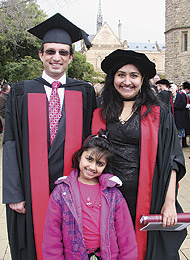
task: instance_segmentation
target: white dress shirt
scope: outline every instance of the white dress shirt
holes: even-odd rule
[[[61,109],[62,111],[62,107],[64,99],[64,93],[65,89],[63,88],[58,88],[58,92],[60,100]],[[42,76],[43,79],[47,81],[47,82],[51,84],[55,81],[57,81],[57,80],[54,79],[49,76],[44,72],[46,71],[43,71]],[[48,100],[49,101],[52,90],[52,88],[46,85],[44,85],[44,86]],[[62,83],[60,84],[66,84],[66,72],[58,81],[60,82]]]

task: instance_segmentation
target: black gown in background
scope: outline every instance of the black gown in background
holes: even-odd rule
[[[140,127],[140,113],[136,112],[123,124],[118,121],[113,123],[109,123],[107,126],[108,134],[108,138],[111,142],[113,146],[115,154],[114,158],[113,169],[113,174],[119,177],[123,183],[120,189],[127,202],[130,211],[134,226],[135,226],[136,205],[137,199],[138,188],[139,170],[140,159],[139,154]]]

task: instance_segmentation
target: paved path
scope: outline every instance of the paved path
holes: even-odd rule
[[[11,260],[10,252],[8,244],[7,233],[5,215],[5,207],[2,203],[2,184],[1,163],[0,164],[0,260]],[[187,172],[185,176],[180,183],[179,194],[179,200],[185,212],[190,212],[190,158],[189,160],[190,154],[190,148],[183,148],[185,158],[186,162]],[[190,260],[190,226],[188,229],[188,235],[186,239],[181,247],[180,252],[180,260],[185,260],[189,259]],[[1,162],[2,148],[0,148],[0,162]],[[1,144],[1,139],[0,142]]]

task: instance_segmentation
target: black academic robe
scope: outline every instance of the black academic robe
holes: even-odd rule
[[[175,123],[178,130],[183,129],[185,129],[186,125],[185,118],[186,111],[187,99],[186,94],[182,92],[178,92],[180,93],[177,93],[176,98],[174,104],[174,113]]]
[[[168,108],[169,106],[170,111],[171,109],[172,114],[174,114],[173,108],[173,104],[172,95],[171,91],[164,90],[164,91],[159,92],[158,95],[160,101],[164,103]]]
[[[157,156],[155,165],[153,181],[152,186],[152,195],[150,213],[160,213],[162,206],[164,202],[171,175],[171,169],[177,169],[177,184],[185,173],[185,162],[182,150],[179,141],[175,124],[173,118],[167,109],[161,108],[160,115],[160,121],[159,128],[158,141]],[[186,228],[185,230],[177,232],[158,231],[152,232],[147,232],[148,238],[147,243],[147,247],[146,260],[158,260],[163,259],[168,260],[173,259],[178,260],[178,251],[187,234]],[[178,213],[184,212],[183,211],[177,200],[178,187],[176,183],[176,208]]]
[[[159,100],[165,104],[169,107],[171,106],[171,98],[170,97],[172,93],[169,91],[165,90],[158,93]]]
[[[138,190],[136,216],[136,223],[135,227],[138,246],[138,260],[178,260],[178,251],[187,234],[186,229],[178,232],[156,231],[147,232],[145,231],[140,231],[140,216],[150,214],[160,214],[166,195],[170,179],[172,169],[177,169],[177,182],[185,175],[185,163],[183,153],[179,141],[176,128],[172,114],[167,107],[161,105],[153,107],[153,113],[148,115],[145,119],[141,118],[140,153],[139,185]],[[101,128],[105,129],[105,125],[101,120],[98,108],[94,113],[92,125],[92,133],[95,134]],[[176,194],[176,208],[178,213],[183,212],[177,200],[177,191]],[[147,109],[142,107],[141,110],[141,115]]]
[[[16,83],[12,88],[7,101],[6,112],[6,123],[3,148],[3,203],[7,204],[7,216],[8,234],[12,258],[12,260],[42,260],[41,246],[43,229],[43,224],[48,200],[47,196],[53,189],[55,180],[69,170],[70,165],[66,170],[64,164],[68,164],[68,154],[63,154],[67,145],[69,155],[76,151],[70,147],[77,142],[79,149],[82,142],[90,133],[90,130],[93,110],[96,108],[96,101],[94,89],[91,85],[85,82],[67,78],[66,84],[62,86],[65,88],[65,95],[62,113],[62,117],[60,121],[57,134],[51,148],[50,144],[48,114],[48,103],[44,86],[49,84],[41,78],[38,78],[33,80]],[[26,200],[26,214],[19,214],[9,208],[8,204],[22,201]],[[33,182],[32,172],[38,171],[37,178],[35,175],[35,182]],[[75,140],[75,132],[77,137],[79,132],[81,132],[81,140]],[[46,180],[43,180],[43,168],[47,173]],[[37,246],[34,240],[40,238]],[[34,201],[39,205],[34,209]],[[38,226],[41,233],[38,236]],[[75,123],[78,119],[79,127]],[[67,99],[68,95],[70,99],[68,103]],[[46,191],[46,198],[43,197]],[[41,134],[36,136],[36,132]],[[35,198],[35,193],[37,193],[37,198]],[[35,239],[34,238],[34,229],[35,231]]]

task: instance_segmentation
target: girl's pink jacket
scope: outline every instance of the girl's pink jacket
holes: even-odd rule
[[[88,257],[83,237],[82,220],[82,213],[78,183],[78,171],[74,169],[69,176],[65,176],[58,179],[57,184],[50,197],[44,229],[43,246],[43,254],[44,260],[88,260]],[[122,183],[117,177],[110,174],[103,174],[98,178],[101,185],[101,218],[100,229],[101,243],[100,241],[101,255],[103,260],[137,260],[137,244],[134,230],[127,204],[120,191],[115,186]]]

